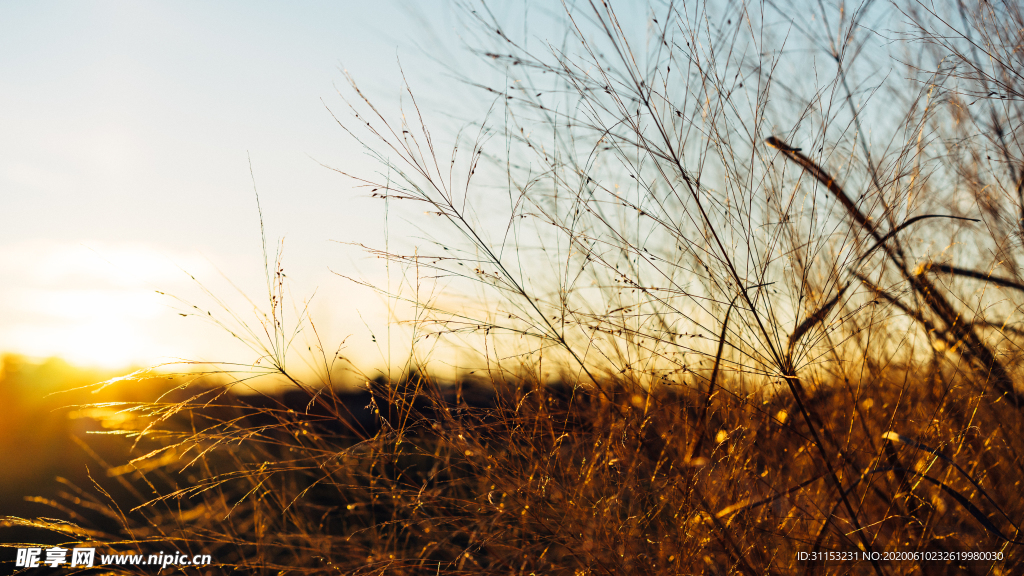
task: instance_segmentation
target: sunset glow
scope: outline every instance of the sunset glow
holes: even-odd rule
[[[337,106],[335,83],[342,77],[339,65],[366,80],[369,92],[378,92],[373,80],[401,77],[393,51],[409,29],[423,25],[419,9],[399,10],[391,4],[315,3],[298,12],[282,5],[254,11],[242,3],[161,5],[96,2],[49,12],[30,5],[4,5],[0,27],[0,44],[11,57],[0,62],[6,88],[1,95],[0,184],[5,200],[0,217],[0,351],[40,358],[59,356],[77,364],[96,366],[146,365],[180,359],[255,362],[254,353],[208,322],[194,317],[176,297],[216,313],[219,299],[243,317],[253,319],[252,307],[266,302],[259,220],[253,188],[259,192],[267,240],[272,247],[286,238],[286,266],[297,303],[317,292],[318,327],[343,337],[366,329],[355,307],[326,304],[357,301],[331,270],[359,277],[356,251],[341,251],[333,240],[381,243],[377,204],[321,164],[360,157],[359,147],[345,138],[324,105]],[[384,325],[388,316],[369,312],[377,304],[371,300],[359,311],[369,323]],[[385,24],[369,25],[376,10],[389,10],[397,16]]]
[[[92,247],[82,244],[39,243],[2,253],[3,266],[20,280],[15,286],[4,286],[0,309],[7,320],[0,336],[0,349],[35,357],[60,356],[73,363],[111,367],[153,362],[161,356],[174,354],[174,350],[161,350],[160,334],[173,313],[166,298],[155,291],[158,285],[166,290],[181,287],[188,278],[168,255],[143,244],[96,244]],[[211,268],[197,258],[178,257],[180,264],[201,272]]]

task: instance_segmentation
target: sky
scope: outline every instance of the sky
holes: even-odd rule
[[[337,89],[345,87],[345,69],[386,109],[397,104],[402,81],[397,59],[427,101],[443,102],[445,83],[437,81],[436,61],[460,49],[452,9],[448,2],[334,2],[0,2],[0,238],[0,351],[38,358],[60,356],[77,364],[103,366],[148,365],[177,360],[253,362],[256,357],[222,329],[191,312],[217,310],[219,300],[245,319],[256,320],[247,298],[262,306],[266,292],[255,181],[271,251],[281,238],[290,294],[297,303],[312,298],[310,309],[325,342],[346,342],[346,353],[370,366],[382,355],[371,334],[387,323],[384,301],[335,273],[381,282],[381,265],[344,242],[382,245],[383,207],[349,180],[321,165],[371,173],[377,167],[336,124],[327,108],[345,118],[345,108]]]
[[[366,370],[387,362],[388,304],[381,296],[344,278],[354,277],[388,291],[397,287],[380,262],[352,244],[384,247],[384,205],[352,181],[323,165],[358,174],[374,174],[380,166],[335,123],[353,121],[339,92],[350,97],[346,71],[383,112],[397,118],[409,98],[402,96],[403,81],[410,83],[432,128],[455,129],[482,116],[488,100],[471,97],[450,71],[480,79],[487,66],[467,51],[466,44],[481,46],[452,0],[306,1],[301,3],[217,1],[134,2],[101,0],[90,2],[0,2],[0,227],[0,352],[39,358],[60,356],[76,364],[101,367],[144,366],[181,360],[253,363],[259,356],[210,319],[227,319],[228,328],[238,328],[233,317],[258,327],[256,308],[267,309],[260,211],[271,256],[281,241],[290,302],[308,309],[324,347],[331,351],[344,341],[343,354]],[[504,28],[519,30],[515,22],[531,22],[520,36],[544,43],[560,37],[543,16],[546,3],[507,2],[489,6]],[[412,240],[421,232],[401,218],[389,218],[390,241]],[[647,15],[643,10],[619,10],[622,16],[642,37]],[[391,351],[408,350],[408,342],[396,341]]]

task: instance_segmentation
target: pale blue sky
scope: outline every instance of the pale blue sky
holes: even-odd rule
[[[251,206],[246,151],[250,152],[270,210],[285,197],[274,192],[287,184],[287,205],[311,208],[277,213],[278,223],[331,224],[337,203],[315,209],[316,203],[338,201],[341,181],[313,164],[308,155],[329,162],[356,151],[332,122],[320,99],[338,108],[334,84],[345,84],[339,69],[343,65],[372,93],[386,97],[398,95],[397,55],[421,68],[427,59],[415,52],[409,36],[422,40],[415,16],[401,3],[323,2],[298,5],[188,2],[160,3],[98,2],[54,5],[27,3],[3,3],[0,70],[5,82],[0,97],[3,163],[0,182],[5,198],[0,240],[5,243],[35,238],[79,240],[84,234],[103,240],[142,235],[153,241],[180,243],[182,223],[190,223],[191,245],[230,244],[249,250],[231,220]],[[443,15],[428,9],[434,17],[426,25],[443,25]]]
[[[343,177],[320,166],[317,161],[365,175],[378,168],[333,121],[326,104],[344,120],[351,117],[335,88],[345,88],[344,67],[384,113],[398,117],[402,78],[396,60],[400,59],[435,135],[481,117],[488,99],[467,97],[467,89],[445,73],[447,65],[466,77],[483,78],[487,66],[464,49],[465,18],[448,0],[374,2],[0,2],[0,234],[0,350],[39,356],[60,355],[83,364],[152,363],[171,358],[252,362],[222,331],[178,315],[174,302],[155,293],[158,289],[206,307],[215,306],[184,272],[190,273],[244,317],[252,318],[250,306],[224,278],[261,303],[264,287],[258,220],[249,171],[250,156],[271,243],[285,237],[285,266],[298,301],[316,292],[312,312],[328,347],[350,335],[348,353],[366,366],[379,365],[381,356],[369,330],[382,333],[387,320],[381,300],[335,276],[332,271],[384,283],[381,263],[332,240],[383,246],[383,206]],[[560,13],[561,4],[539,2],[530,7],[530,41],[560,43],[561,37],[537,7]],[[520,30],[525,1],[491,5],[506,30]],[[619,7],[624,25],[643,38],[648,12]],[[409,238],[413,232],[399,217],[392,220],[392,239]],[[790,24],[785,19],[770,29],[786,37]]]
[[[230,302],[238,302],[220,279],[218,270],[256,298],[263,286],[258,222],[247,157],[251,156],[271,242],[285,236],[286,265],[298,298],[318,290],[320,320],[337,337],[366,334],[353,305],[353,292],[327,268],[357,274],[364,260],[330,240],[381,244],[381,207],[342,177],[319,166],[315,160],[350,169],[372,169],[372,165],[334,123],[323,102],[344,114],[335,86],[344,87],[343,66],[386,107],[396,104],[401,82],[395,57],[400,56],[410,78],[428,99],[440,97],[430,61],[460,47],[448,2],[176,2],[5,2],[0,5],[0,228],[0,263],[4,268],[0,297],[0,350],[39,356],[60,354],[82,363],[154,362],[166,357],[241,360],[222,334],[178,316],[168,302],[153,295],[155,289],[199,299],[183,267]],[[359,310],[372,323],[380,320],[369,300]]]

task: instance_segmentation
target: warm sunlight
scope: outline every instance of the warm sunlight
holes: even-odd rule
[[[0,267],[19,280],[15,284],[0,284],[0,350],[36,358],[59,357],[79,366],[122,368],[130,365],[149,366],[184,360],[194,361],[255,360],[259,355],[210,320],[234,322],[221,304],[253,328],[260,325],[253,305],[266,307],[262,265],[257,255],[245,260],[228,261],[226,270],[197,253],[188,253],[142,243],[85,242],[79,243],[36,242],[0,249]],[[369,292],[347,285],[325,269],[319,276],[298,278],[304,281],[291,297],[299,308],[312,296],[310,310],[317,314],[317,330],[328,348],[349,337],[344,350],[362,364],[380,361],[380,350],[360,318],[382,318],[382,303]],[[360,300],[359,310],[335,307],[333,302]],[[233,331],[243,334],[236,322]]]
[[[17,287],[0,287],[0,309],[7,320],[0,330],[0,348],[34,357],[60,356],[73,363],[113,368],[136,363],[152,363],[184,349],[168,350],[160,334],[174,314],[173,302],[155,290],[182,287],[189,278],[179,266],[207,272],[210,266],[195,256],[172,255],[142,244],[81,244],[37,243],[0,253],[3,266],[20,278]]]
[[[152,343],[144,334],[140,334],[140,327],[124,319],[112,319],[100,317],[94,317],[78,323],[69,319],[57,320],[53,325],[37,324],[25,332],[22,349],[26,354],[37,357],[58,356],[78,365],[116,368],[142,363],[152,354]]]

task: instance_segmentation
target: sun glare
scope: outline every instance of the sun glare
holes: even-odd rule
[[[178,267],[205,270],[209,265],[194,257],[174,257],[156,248],[136,244],[122,245],[100,244],[92,245],[46,244],[20,247],[0,255],[0,263],[21,277],[17,287],[0,288],[0,311],[7,320],[0,333],[0,349],[36,357],[59,356],[74,364],[111,368],[153,363],[181,351],[166,346],[167,323],[176,315],[168,298],[157,293],[157,289],[168,291],[184,286],[189,277]]]
[[[83,244],[53,243],[22,244],[0,250],[0,269],[9,271],[17,282],[0,285],[0,351],[35,358],[59,357],[77,366],[115,369],[171,363],[183,360],[209,362],[252,362],[262,353],[231,336],[229,331],[209,320],[226,320],[236,334],[248,333],[234,322],[238,320],[259,328],[259,319],[252,306],[261,306],[262,269],[252,266],[253,275],[220,273],[205,257],[139,244],[92,243]],[[345,355],[369,365],[384,358],[370,330],[362,323],[388,317],[385,305],[330,278],[317,278],[320,290],[298,286],[293,304],[301,307],[310,294],[317,294],[309,311],[316,319],[318,336],[330,353],[345,339]],[[305,333],[293,343],[293,355],[306,350]],[[337,302],[360,302],[358,314]],[[238,315],[237,320],[221,308],[222,304]],[[294,326],[295,314],[289,311],[289,327]],[[246,289],[251,301],[237,291]]]
[[[81,322],[57,321],[49,325],[38,325],[25,330],[20,352],[37,357],[58,356],[75,365],[117,368],[139,363],[145,363],[152,351],[148,347],[149,342],[132,323],[120,319],[112,321],[96,318]]]

